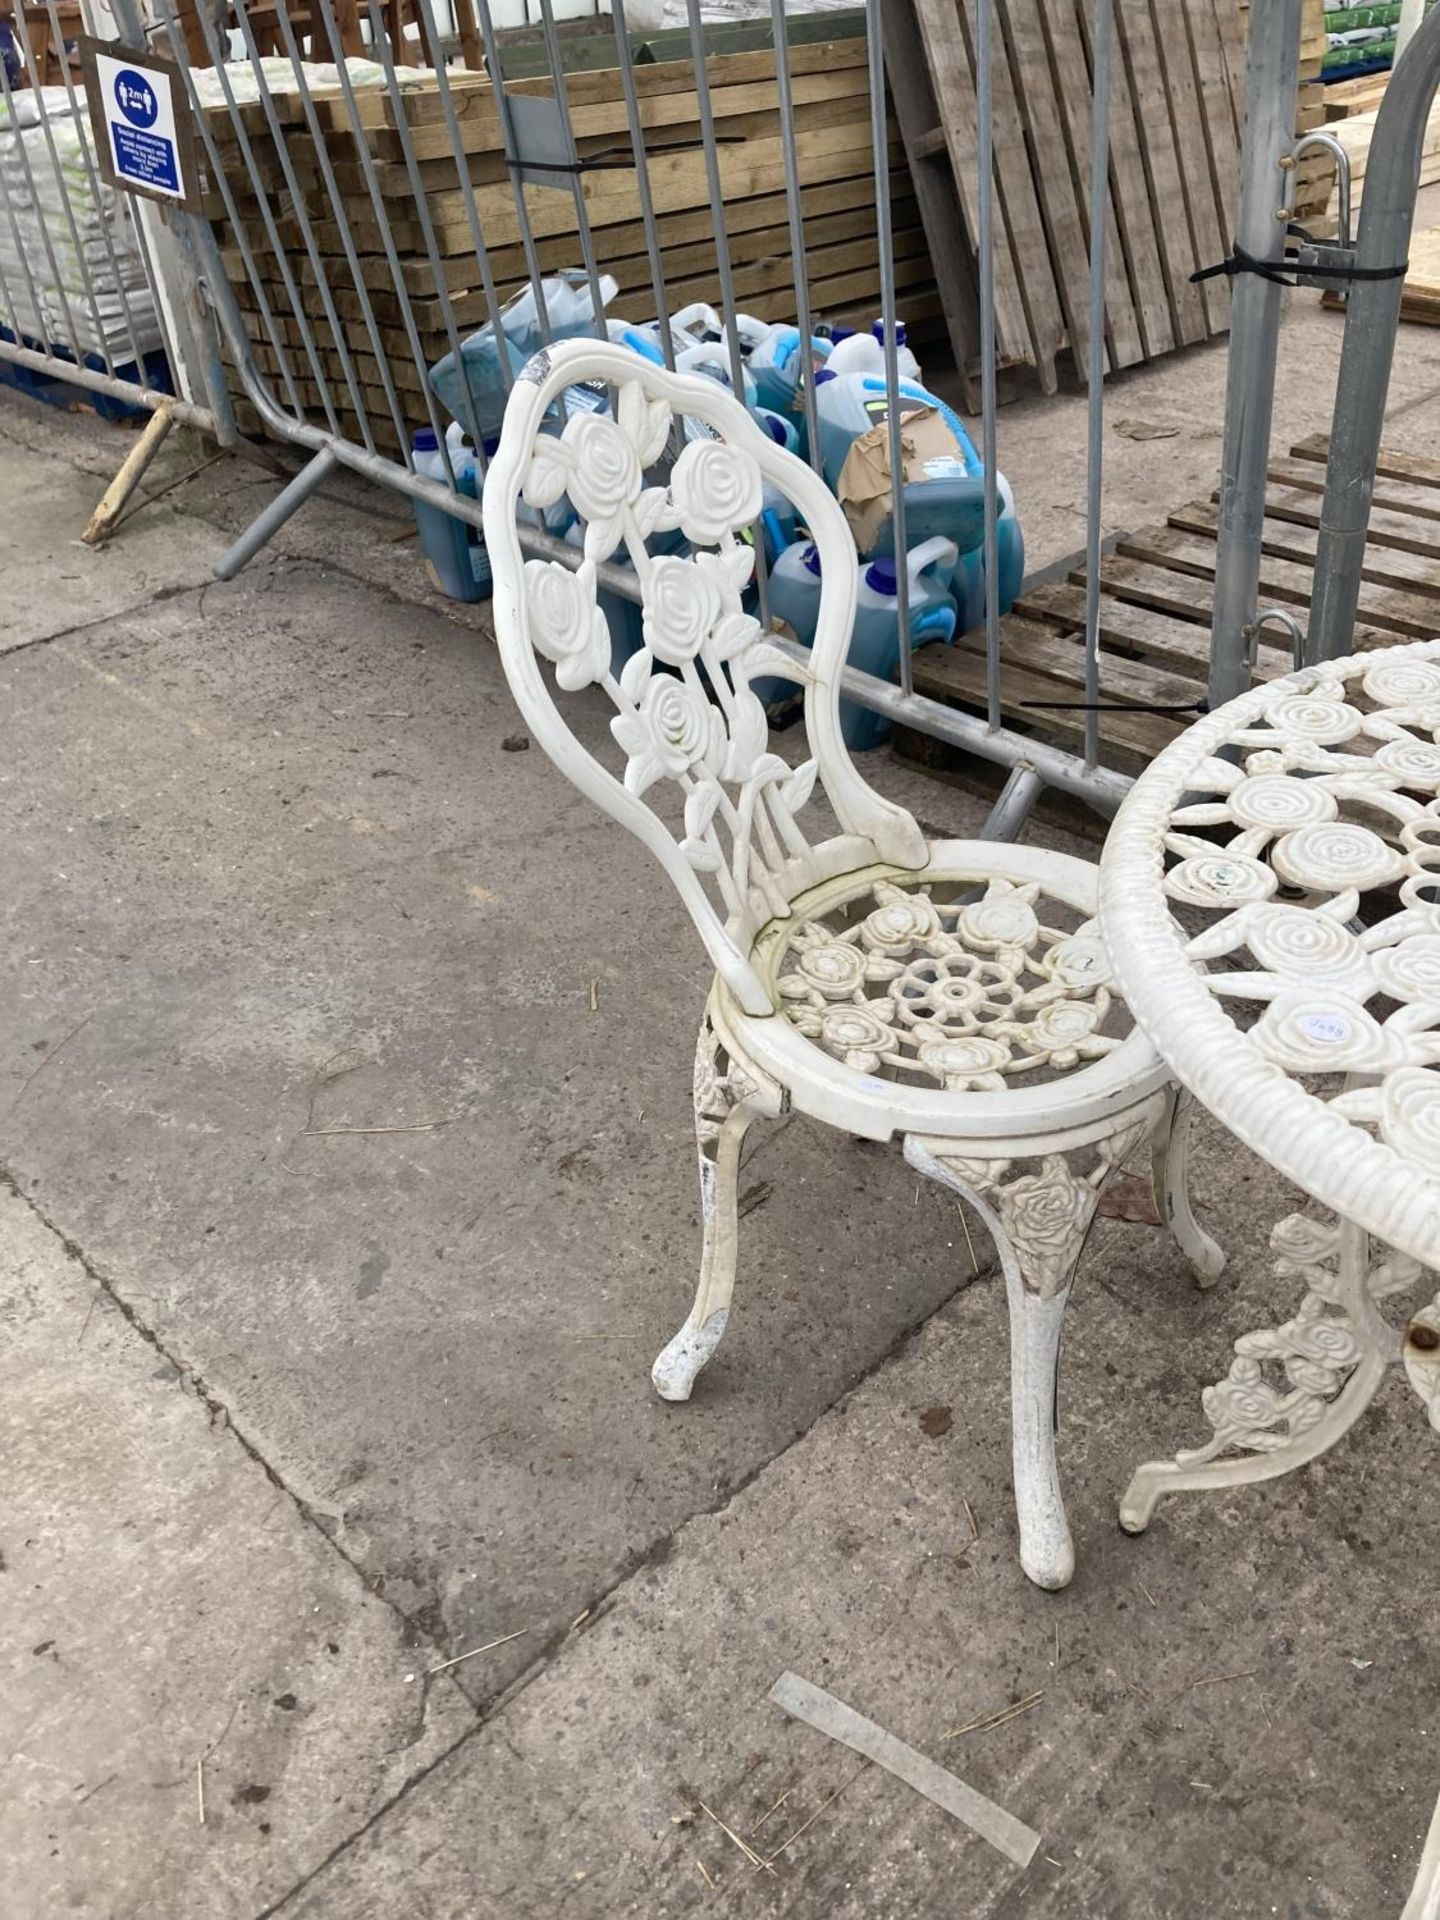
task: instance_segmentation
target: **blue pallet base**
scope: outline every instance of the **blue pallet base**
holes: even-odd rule
[[[69,410],[79,397],[103,418],[115,421],[147,417],[150,410],[73,383],[58,375],[41,372],[0,357],[0,385],[12,387],[46,404]],[[175,393],[171,372],[165,351],[158,348],[144,356],[142,362],[115,362],[115,374],[118,379],[167,394]],[[14,333],[0,324],[0,342],[18,344],[26,348],[74,364],[74,355],[62,345],[45,343]],[[98,355],[86,354],[79,364],[96,373],[106,373],[105,363]]]

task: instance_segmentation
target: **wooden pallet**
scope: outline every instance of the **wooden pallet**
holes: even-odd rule
[[[1224,257],[1238,197],[1239,31],[1233,0],[1144,0],[1116,10],[1104,354],[1107,368],[1130,366],[1226,330],[1229,296],[1224,280],[1192,285],[1191,273]],[[1055,392],[1066,355],[1081,376],[1088,358],[1090,94],[1090,11],[1084,0],[997,0],[994,38],[995,316],[998,364],[1004,369],[1031,368],[1043,391]],[[976,0],[895,0],[884,11],[892,89],[920,207],[937,259],[962,241],[962,259],[940,274],[955,357],[973,404],[978,328],[974,251],[978,241],[978,133],[976,91]]]
[[[1164,522],[1123,536],[1101,563],[1100,698],[1137,707],[1194,706],[1208,678],[1218,505],[1214,495],[1175,508]],[[1382,453],[1374,497],[1355,634],[1356,651],[1434,636],[1440,629],[1440,460]],[[1001,625],[1001,707],[1008,726],[1059,738],[1071,747],[1084,730],[1083,710],[1046,703],[1084,700],[1085,572],[1082,563],[1063,579],[1024,591]],[[1261,605],[1293,608],[1303,624],[1311,593],[1328,441],[1314,435],[1271,463],[1267,493],[1260,587]],[[986,663],[983,631],[952,646],[928,646],[913,656],[915,691],[953,705],[985,709]],[[1131,772],[1172,740],[1194,715],[1108,710],[1098,715],[1106,763]],[[1259,678],[1285,673],[1293,665],[1288,641],[1268,628],[1259,644]]]

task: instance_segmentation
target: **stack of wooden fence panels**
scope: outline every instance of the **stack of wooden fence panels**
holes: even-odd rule
[[[249,189],[236,208],[259,283],[255,285],[218,189],[205,201],[259,361],[284,399],[274,337],[289,353],[297,396],[312,410],[322,401],[301,328],[302,313],[347,431],[345,355],[361,385],[377,443],[394,449],[376,349],[383,352],[410,426],[424,425],[423,370],[450,350],[440,286],[462,335],[488,319],[468,202],[472,201],[501,298],[526,284],[525,252],[493,91],[483,75],[450,75],[463,153],[457,156],[434,82],[407,85],[403,109],[385,91],[358,95],[358,129],[341,97],[321,98],[316,105],[335,198],[300,102],[283,100],[285,155],[276,150],[262,106],[242,108],[243,128],[269,207],[253,189],[238,131],[222,112],[210,117],[232,194]],[[815,315],[867,326],[879,308],[879,259],[864,18],[820,15],[828,31],[790,46],[794,125],[807,244],[805,272]],[[735,295],[740,309],[772,321],[795,317],[797,267],[791,253],[773,50],[767,46],[710,57],[707,67]],[[719,306],[715,235],[692,62],[668,58],[634,65],[670,312],[698,299]],[[613,68],[572,71],[565,83],[571,123],[581,157],[605,164],[580,176],[598,267],[620,283],[611,313],[637,321],[653,317],[655,304],[620,76]],[[942,326],[938,293],[898,134],[892,125],[890,150],[896,280],[900,313],[921,336]],[[523,194],[542,270],[582,264],[573,191],[530,185]],[[506,82],[515,94],[553,93],[548,76]],[[411,176],[397,116],[403,110],[418,182]],[[366,321],[356,278],[367,291],[379,341]],[[347,225],[359,273],[347,256]]]
[[[1243,69],[1235,0],[1142,0],[1116,8],[1107,235],[1105,361],[1108,368],[1128,367],[1221,332],[1228,326],[1229,295],[1223,279],[1192,285],[1192,272],[1225,257],[1238,193],[1238,147]],[[994,21],[995,313],[1000,367],[1033,369],[1044,392],[1055,391],[1065,355],[1082,375],[1088,358],[1088,264],[1092,8],[1086,0],[996,0]],[[977,359],[978,140],[975,0],[895,0],[887,9],[887,58],[920,206],[936,252],[956,359],[969,380]],[[956,255],[941,272],[940,249]]]

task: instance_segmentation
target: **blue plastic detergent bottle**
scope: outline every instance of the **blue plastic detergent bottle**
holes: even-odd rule
[[[492,591],[491,569],[480,529],[427,502],[415,498],[412,505],[428,575],[438,590],[453,600],[473,602],[489,598]],[[463,431],[456,422],[446,434],[447,448],[457,492],[472,498],[477,497],[477,468],[473,453],[465,446]],[[445,465],[434,430],[420,429],[411,442],[415,473],[446,486]]]
[[[763,486],[761,520],[765,543],[767,565],[773,568],[782,553],[795,542],[797,535],[797,514],[793,503],[787,495],[767,481]],[[791,452],[795,451],[794,429],[777,414],[758,406],[752,409],[752,415],[776,443]]]
[[[813,336],[807,344],[797,327],[777,324],[751,351],[748,366],[755,383],[757,403],[796,424],[800,452],[804,453],[806,436],[803,409],[804,380],[824,362],[830,351],[830,341]]]
[[[464,398],[467,385],[472,399],[474,424],[486,440],[499,434],[508,391],[504,369],[507,363],[511,379],[543,342],[538,317],[538,304],[534,288],[525,288],[500,311],[500,336],[489,322],[461,343],[459,357],[449,352],[429,370],[429,384],[455,420],[472,427],[472,406]],[[594,301],[587,275],[576,270],[544,279],[541,287],[551,339],[559,340],[594,331]],[[613,298],[619,284],[608,274],[599,280],[602,303]]]
[[[893,558],[882,557],[860,565],[855,621],[848,656],[849,665],[886,681],[894,677],[901,657],[896,565]],[[954,574],[957,556],[953,542],[935,537],[912,550],[907,557],[909,643],[912,648],[933,641],[950,642],[958,626],[955,602],[940,582]],[[840,704],[841,732],[851,750],[873,749],[890,736],[892,722],[842,697]]]
[[[821,591],[821,568],[818,548],[810,541],[799,541],[786,546],[771,565],[767,585],[769,609],[773,620],[783,621],[807,649],[813,642],[819,615]],[[788,703],[803,691],[800,683],[781,676],[765,676],[754,681],[751,687],[768,709]]]
[[[832,374],[827,367],[816,374],[816,404],[824,475],[830,487],[836,491],[850,446],[856,438],[888,420],[889,408],[886,380],[882,374],[866,373]],[[901,400],[938,410],[955,438],[966,474],[975,475],[982,473],[982,463],[960,419],[946,403],[917,382],[903,378],[898,382]]]
[[[996,472],[997,507],[998,612],[1002,616],[1009,611],[1023,584],[1025,561],[1024,538],[1015,510],[1013,491],[1003,474]],[[957,604],[958,630],[962,635],[976,630],[984,624],[986,599],[982,511],[982,541],[961,555],[950,587]],[[914,489],[906,489],[907,513]]]

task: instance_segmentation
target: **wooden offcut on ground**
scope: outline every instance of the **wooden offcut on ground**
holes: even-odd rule
[[[1214,495],[1176,508],[1160,523],[1123,536],[1101,562],[1100,700],[1126,704],[1098,715],[1106,765],[1135,772],[1192,721],[1208,675],[1218,504]],[[1376,481],[1355,635],[1357,651],[1440,634],[1440,460],[1382,452]],[[1085,572],[1082,563],[1064,578],[1025,591],[1001,624],[1001,708],[1007,727],[1076,744],[1085,722],[1084,701]],[[1267,492],[1259,605],[1290,608],[1304,627],[1310,601],[1328,442],[1315,435],[1271,463]],[[913,655],[914,690],[948,704],[984,711],[986,680],[984,632],[948,646],[932,645]],[[1293,666],[1289,638],[1269,627],[1261,634],[1256,675],[1263,679],[1286,673]],[[1172,714],[1134,710],[1154,706],[1192,709]]]

